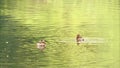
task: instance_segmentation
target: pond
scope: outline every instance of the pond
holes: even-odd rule
[[[118,23],[120,22],[119,17],[120,19],[119,13],[120,9],[119,7],[120,5],[119,0],[2,0],[0,3],[0,68],[119,68],[120,59],[118,58],[120,57],[119,50],[120,50],[119,45],[120,32],[119,31],[120,24]],[[75,40],[77,34],[79,34],[84,38],[89,38],[89,42],[87,43],[82,43],[79,45],[77,45]],[[40,40],[45,40],[46,42],[46,48],[42,51],[39,50],[36,45],[39,41]],[[101,38],[103,42],[101,43],[90,43],[93,38]]]

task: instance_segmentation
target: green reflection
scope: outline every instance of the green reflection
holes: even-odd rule
[[[61,1],[55,0],[11,0],[13,1],[7,0],[2,0],[0,3],[0,56],[0,64],[1,68],[37,68],[41,67],[46,68],[118,68],[119,66],[119,24],[119,0],[59,0]],[[84,37],[94,37],[103,38],[106,40],[104,44],[97,44],[95,45],[87,43],[77,46],[75,42],[75,35],[79,33]],[[41,39],[45,39],[47,44],[47,45],[46,49],[42,52],[38,49],[36,47],[36,43]],[[66,41],[64,42],[59,42],[61,41]]]

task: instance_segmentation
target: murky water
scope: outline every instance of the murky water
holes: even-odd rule
[[[120,9],[119,7],[120,5],[119,0],[4,0],[0,1],[0,68],[53,68],[119,68],[120,59],[118,58],[120,57],[119,50],[119,37],[120,39],[119,33],[120,35],[119,28],[120,24],[118,23],[120,22],[119,17],[120,19],[119,13]],[[94,44],[90,43],[81,43],[78,47],[75,41],[75,38],[78,33],[82,35],[83,37],[88,38],[100,38],[104,39],[104,43],[98,43]],[[46,41],[47,46],[44,51],[39,51],[41,50],[37,49],[36,44],[41,39],[47,40]]]

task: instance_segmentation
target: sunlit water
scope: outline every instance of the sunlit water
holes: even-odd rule
[[[120,57],[119,52],[119,24],[119,5],[119,0],[19,0],[21,1],[13,0],[2,0],[0,3],[0,68],[119,68],[120,59],[118,58]],[[100,38],[104,39],[104,43],[95,43],[97,44],[89,43],[82,43],[78,46],[75,41],[75,38],[78,33],[82,35],[83,38]],[[42,51],[38,50],[36,44],[41,39],[47,40],[46,41],[46,43],[47,47]]]

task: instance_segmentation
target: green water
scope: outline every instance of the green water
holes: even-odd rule
[[[119,17],[120,11],[120,5],[119,0],[3,0],[1,1],[0,2],[0,68],[119,68],[120,66],[120,61],[119,57],[120,57],[119,51],[120,49],[119,44],[120,38],[119,33],[120,35],[120,22]],[[83,43],[78,46],[76,45],[75,38],[78,33],[82,35],[83,39],[85,37],[91,37],[102,38],[104,39],[104,43],[91,44],[89,43]],[[47,47],[41,52],[38,48],[37,50],[36,43],[42,39],[46,40]],[[59,42],[61,41],[66,41],[64,42]]]

